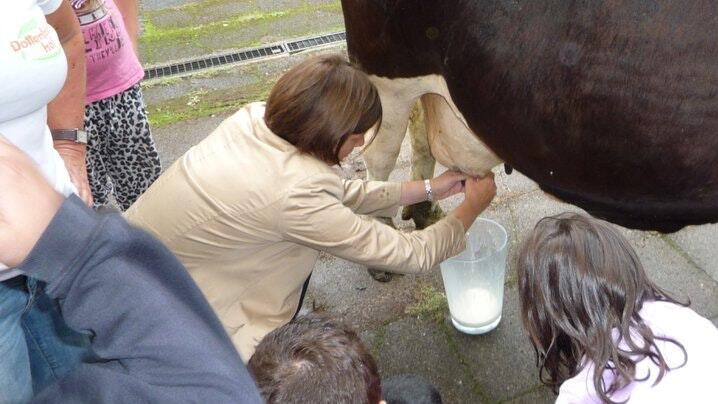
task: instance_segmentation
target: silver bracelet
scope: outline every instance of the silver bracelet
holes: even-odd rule
[[[430,179],[426,179],[425,181],[424,179],[424,184],[426,193],[427,201],[432,202],[433,202],[433,195]]]

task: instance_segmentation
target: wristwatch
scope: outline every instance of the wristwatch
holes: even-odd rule
[[[68,140],[83,144],[87,144],[87,135],[85,131],[77,128],[71,129],[52,129],[51,132],[53,140]]]

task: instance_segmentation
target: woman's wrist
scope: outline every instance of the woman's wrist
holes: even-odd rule
[[[424,181],[411,181],[402,183],[402,188],[401,197],[400,201],[401,205],[409,205],[422,202],[427,200],[427,193]]]
[[[423,181],[424,183],[425,195],[426,201],[433,202],[434,202],[433,188],[432,187],[431,179],[427,179]]]
[[[451,213],[461,221],[467,231],[469,229],[481,212],[482,211],[476,210],[469,202],[463,201],[459,206],[454,209]]]

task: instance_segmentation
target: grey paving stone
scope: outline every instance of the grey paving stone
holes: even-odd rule
[[[366,267],[327,255],[322,254],[319,261],[315,267],[305,301],[305,307],[310,308],[314,306],[335,312],[342,316],[350,325],[359,331],[363,331],[376,328],[387,322],[391,322],[405,315],[407,307],[416,301],[415,295],[419,285],[425,284],[432,275],[408,275],[394,277],[390,283],[381,283],[373,280],[367,272]]]
[[[446,324],[459,351],[466,360],[472,371],[474,377],[484,388],[489,397],[493,401],[505,400],[526,391],[539,384],[538,371],[535,365],[534,351],[522,329],[518,305],[518,296],[515,288],[505,290],[502,318],[498,328],[486,334],[477,336],[464,334],[455,329],[448,319]]]
[[[690,256],[691,260],[709,274],[714,280],[718,282],[718,223],[713,225],[691,226],[669,236],[678,246]]]
[[[164,170],[170,166],[174,161],[185,153],[190,148],[198,143],[212,132],[229,114],[224,114],[213,117],[182,122],[153,130],[153,136],[160,154],[160,159]]]
[[[467,374],[447,342],[446,336],[437,323],[407,317],[387,326],[378,350],[379,366],[383,378],[399,374],[417,374],[424,377],[438,388],[445,403],[481,403],[481,396],[472,390],[471,376]]]
[[[538,185],[526,176],[515,170],[510,175],[506,174],[503,164],[500,167],[494,170],[497,187],[505,190],[505,194],[510,197],[524,194],[530,192],[539,190]]]
[[[672,293],[676,297],[682,299],[689,298],[691,302],[691,308],[700,314],[710,318],[718,314],[718,283],[703,271],[696,268],[677,252],[661,238],[650,234],[646,237],[643,245],[639,244],[641,239],[636,240],[635,231],[633,237],[629,237],[641,260],[649,277],[659,286]]]

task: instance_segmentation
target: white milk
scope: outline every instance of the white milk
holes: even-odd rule
[[[457,293],[450,305],[453,317],[460,322],[469,325],[474,325],[479,326],[491,323],[499,317],[501,312],[501,307],[495,295],[485,288],[477,287],[472,287]]]

